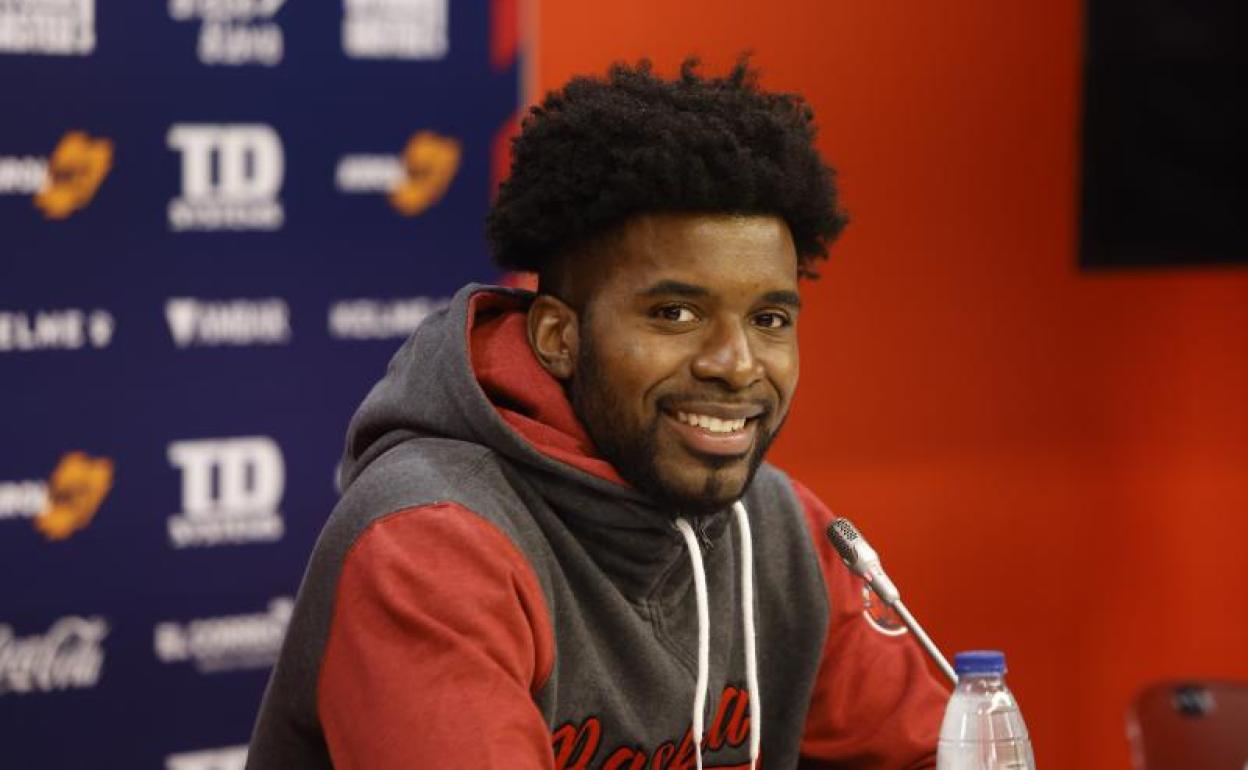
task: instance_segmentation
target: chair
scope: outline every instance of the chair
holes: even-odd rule
[[[1134,770],[1248,770],[1248,683],[1196,681],[1159,683],[1146,687],[1135,696],[1127,712],[1127,730]]]

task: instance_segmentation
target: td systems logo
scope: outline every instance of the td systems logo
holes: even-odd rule
[[[175,548],[200,547],[276,541],[284,535],[284,524],[279,507],[284,492],[285,472],[283,456],[276,442],[267,437],[258,436],[172,442],[168,448],[169,463],[182,472],[182,511],[170,517],[167,523],[169,542]]]
[[[443,198],[458,170],[462,152],[459,142],[431,131],[419,131],[410,138],[401,155],[352,154],[341,157],[336,169],[336,188],[343,193],[386,193],[393,208],[402,215],[410,217],[418,215]]]
[[[61,459],[47,483],[37,480],[0,482],[0,521],[16,518],[31,518],[35,529],[51,541],[65,540],[90,524],[113,486],[114,464],[109,458],[92,457],[82,452],[70,452]]]
[[[170,201],[167,214],[170,228],[175,231],[260,230],[277,230],[284,223],[284,211],[279,196],[284,176],[284,153],[280,138],[272,127],[262,124],[174,124],[167,134],[167,145],[181,154],[181,194]]]
[[[94,138],[82,131],[70,131],[62,138],[49,158],[34,156],[0,156],[0,194],[19,194],[32,195],[35,205],[44,212],[45,219],[63,220],[91,202],[113,165],[113,143],[108,139]]]

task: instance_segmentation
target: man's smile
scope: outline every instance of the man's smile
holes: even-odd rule
[[[680,408],[666,408],[662,411],[666,423],[679,438],[686,448],[695,454],[710,455],[721,457],[734,457],[747,455],[754,444],[758,429],[758,419],[767,410],[756,404],[729,404],[709,402],[681,403]]]

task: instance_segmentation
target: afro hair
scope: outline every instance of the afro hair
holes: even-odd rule
[[[611,66],[606,78],[576,77],[531,110],[513,144],[513,164],[486,222],[495,262],[505,269],[541,273],[551,261],[605,233],[637,214],[657,212],[772,214],[786,221],[794,240],[802,276],[814,277],[813,261],[823,257],[848,220],[838,206],[833,169],[824,164],[814,147],[813,111],[799,95],[765,92],[757,86],[757,73],[743,56],[725,78],[699,76],[697,59],[686,59],[676,80],[656,77],[649,61]]]

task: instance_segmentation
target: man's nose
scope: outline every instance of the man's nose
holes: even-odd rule
[[[764,373],[762,364],[752,347],[748,329],[743,322],[734,320],[716,323],[694,360],[692,366],[693,374],[700,379],[718,380],[733,390],[743,390],[763,378]]]

